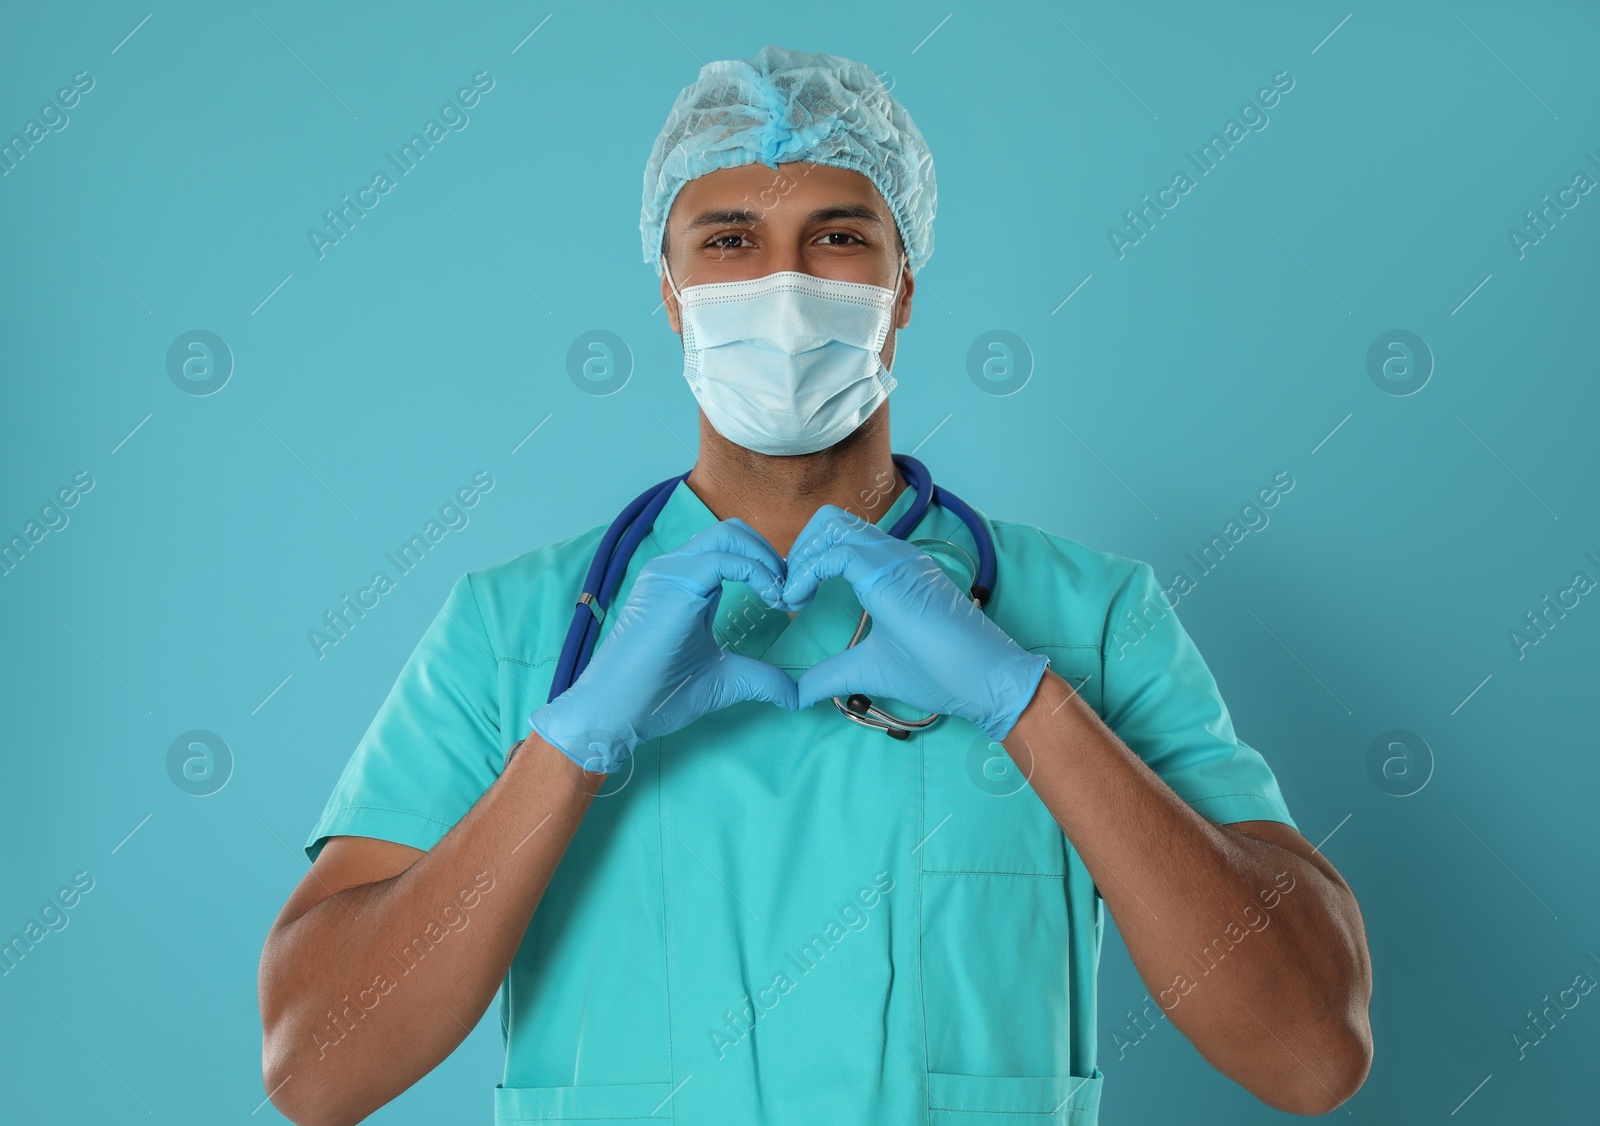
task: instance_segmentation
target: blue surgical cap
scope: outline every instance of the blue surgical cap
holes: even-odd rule
[[[641,223],[644,258],[661,275],[664,227],[674,199],[685,182],[715,170],[761,162],[775,169],[780,161],[804,161],[854,170],[868,177],[885,200],[897,224],[914,275],[932,255],[936,189],[932,156],[922,135],[907,112],[871,70],[859,63],[827,54],[798,52],[767,44],[753,59],[716,61],[702,67],[698,80],[680,92],[655,143],[644,172]]]

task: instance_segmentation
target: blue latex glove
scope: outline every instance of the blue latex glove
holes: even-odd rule
[[[764,700],[790,711],[797,707],[797,682],[775,665],[723,651],[711,633],[725,580],[746,582],[769,606],[780,608],[785,562],[770,545],[742,519],[728,518],[701,531],[678,550],[663,554],[643,565],[615,621],[580,677],[561,695],[530,715],[530,724],[541,737],[587,771],[613,773],[622,769],[640,742],[677,731],[703,715],[745,700]]]
[[[837,506],[825,504],[808,522],[789,553],[783,600],[796,611],[809,604],[822,580],[841,575],[850,582],[863,609],[870,613],[870,631],[856,646],[820,661],[800,678],[798,707],[806,708],[831,696],[847,697],[854,692],[901,701],[922,711],[956,715],[975,723],[997,742],[1006,737],[1034,695],[1049,658],[1025,651],[975,605],[969,593],[961,590],[926,552]]]

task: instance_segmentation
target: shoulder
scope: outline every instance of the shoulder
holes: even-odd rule
[[[1103,662],[1113,615],[1132,592],[1143,590],[1151,569],[1144,562],[1113,552],[1096,549],[1072,537],[1033,524],[985,518],[994,536],[997,564],[995,591],[985,611],[1011,638],[1028,651],[1048,655],[1055,673],[1072,683],[1098,711],[1102,705]]]
[[[1146,561],[1091,547],[1071,536],[1013,520],[989,520],[995,535],[995,550],[1006,573],[997,577],[996,585],[1012,584],[1048,601],[1069,598],[1080,606],[1097,609],[1102,622],[1113,601],[1130,593],[1137,599],[1140,588],[1155,582],[1155,572]]]
[[[533,549],[498,563],[468,572],[467,576],[480,595],[486,592],[509,593],[550,581],[552,577],[576,574],[580,583],[609,524],[598,524],[578,533]]]
[[[571,620],[573,608],[596,551],[609,524],[600,524],[492,565],[466,572],[458,581],[457,597],[471,596],[497,656],[517,656],[521,650],[548,648],[548,639],[541,641],[542,636],[563,637]]]

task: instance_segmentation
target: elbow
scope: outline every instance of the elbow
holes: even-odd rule
[[[287,1119],[298,1126],[321,1126],[324,1120],[316,1116],[315,1109],[304,1105],[298,1097],[300,1090],[294,1088],[294,1063],[289,1057],[281,1042],[282,1036],[264,1032],[262,1052],[262,1078],[267,1100]]]
[[[297,1126],[311,1126],[315,1121],[293,1098],[294,1093],[286,1091],[293,1081],[292,1066],[273,1045],[270,1036],[263,1036],[262,1077],[266,1098],[284,1117]]]
[[[263,1041],[263,1083],[267,1092],[267,1098],[282,1115],[296,1126],[350,1126],[363,1120],[365,1114],[353,1114],[337,1107],[309,1082],[309,1076],[297,1076],[291,1063],[275,1055],[268,1043]]]
[[[355,1126],[377,1109],[377,1104],[363,1103],[358,1092],[316,1052],[303,1047],[314,1042],[314,1035],[285,1015],[271,1021],[264,1021],[262,1048],[262,1079],[267,1098],[282,1115],[296,1126]]]
[[[1335,1057],[1337,1064],[1334,1074],[1338,1082],[1334,1087],[1335,1101],[1323,1113],[1345,1103],[1357,1093],[1364,1084],[1370,1072],[1374,1057],[1374,1051],[1370,1025],[1363,1021],[1346,1029],[1342,1038],[1342,1051]]]
[[[291,1048],[290,1011],[282,992],[282,974],[275,972],[282,966],[270,935],[264,947],[258,971],[258,1004],[262,1026],[262,1080],[266,1098],[285,1118],[299,1126],[310,1126],[318,1120],[300,1103],[298,1089],[292,1090],[297,1063]]]
[[[361,1121],[363,1114],[355,1114],[337,1104],[336,1092],[328,1088],[329,1073],[326,1067],[320,1067],[316,1054],[305,1050],[312,1037],[295,1019],[296,1004],[281,993],[282,982],[274,982],[271,961],[265,958],[259,985],[259,998],[262,1021],[262,1079],[266,1098],[284,1117],[297,1126],[344,1126]]]
[[[322,1028],[315,1017],[301,1012],[305,1005],[293,1000],[276,1010],[263,1003],[262,1078],[267,1100],[295,1126],[353,1126],[364,1121],[392,1097],[364,1080],[348,1059],[341,1061],[334,1055],[324,1055],[330,1042],[317,1037]]]
[[[1286,1084],[1277,1092],[1280,1097],[1269,1101],[1275,1108],[1298,1115],[1317,1116],[1329,1113],[1339,1108],[1359,1091],[1368,1076],[1373,1060],[1373,1048],[1370,1027],[1364,1023],[1357,1025],[1342,1025],[1335,1030],[1322,1029],[1320,1038],[1309,1041],[1321,1045],[1316,1052],[1300,1060],[1300,1065],[1284,1073]]]
[[[1301,1115],[1324,1115],[1341,1107],[1362,1088],[1370,1072],[1375,1054],[1369,1012],[1372,987],[1370,960],[1363,937],[1354,944],[1347,975],[1324,994],[1329,1004],[1316,1010],[1316,1017],[1303,1023],[1298,1043],[1307,1046],[1290,1082],[1291,1101],[1279,1108]]]
[[[334,1126],[336,1120],[311,1096],[315,1094],[301,1064],[306,1061],[296,1059],[288,1044],[289,1032],[280,1020],[264,1026],[262,1046],[262,1079],[268,1101],[287,1119],[298,1126]],[[297,1079],[296,1071],[302,1072]]]

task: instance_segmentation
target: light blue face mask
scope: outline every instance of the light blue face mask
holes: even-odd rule
[[[855,430],[884,401],[897,383],[879,356],[890,329],[905,259],[902,253],[895,288],[827,279],[796,271],[781,271],[750,279],[677,288],[663,258],[663,269],[680,304],[686,380],[711,425],[728,441],[764,454],[784,456],[811,453],[833,445]]]

